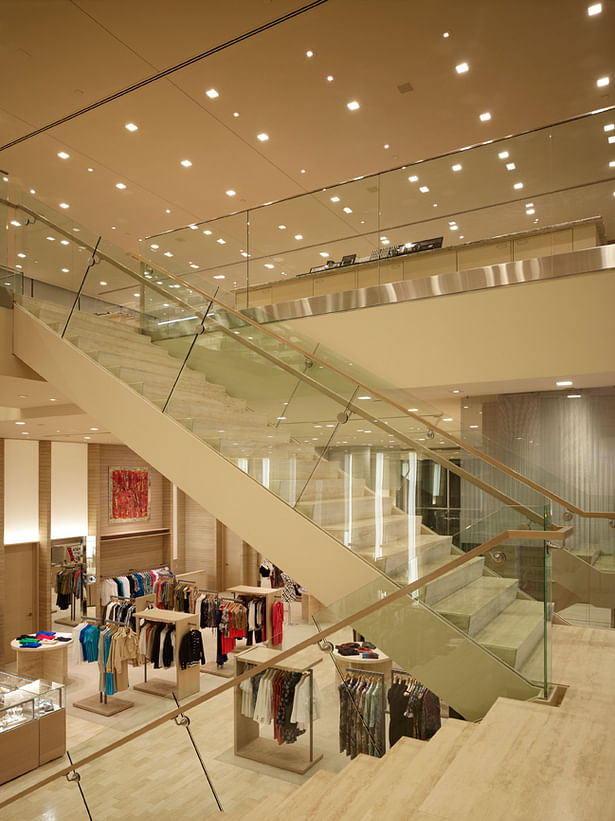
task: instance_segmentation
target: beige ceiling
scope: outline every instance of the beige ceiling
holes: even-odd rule
[[[322,5],[154,83],[0,153],[0,169],[8,172],[12,191],[35,189],[37,198],[56,211],[60,202],[68,202],[67,225],[82,223],[81,239],[95,240],[99,233],[130,251],[144,251],[140,238],[386,169],[541,126],[615,103],[615,2],[604,0],[602,14],[589,18],[585,1],[495,3],[440,0],[419,4],[397,0],[330,0]],[[302,3],[285,0],[177,0],[172,5],[165,0],[5,0],[2,6],[0,141],[2,145],[181,61],[301,7]],[[407,201],[392,188],[388,192],[397,208],[378,216],[367,180],[352,185],[353,221],[332,211],[326,194],[298,202],[296,220],[314,226],[314,242],[301,254],[277,238],[276,209],[264,213],[262,226],[254,222],[252,240],[263,268],[251,270],[253,283],[319,263],[321,249],[336,257],[377,245],[381,226],[415,223],[424,237],[447,232],[443,217],[433,215],[433,202]],[[603,181],[597,210],[595,188],[556,203],[545,197],[539,217],[548,222],[599,214],[609,227],[614,212],[604,213],[606,141],[600,127],[589,146],[583,133],[569,143],[562,155],[541,143],[531,156],[518,144],[528,195],[542,196],[546,181],[572,185],[575,178]],[[437,206],[457,215],[465,241],[500,232],[499,221],[469,214],[479,182],[491,203],[506,200],[510,179],[501,168],[484,164],[491,160],[489,145],[469,154],[463,187],[450,175],[449,162],[440,160],[433,180],[445,180]],[[25,244],[31,276],[73,287],[84,269],[78,242],[62,246],[37,224]],[[84,437],[96,423],[66,407],[66,430],[51,416],[36,422],[41,435]],[[233,264],[244,275],[240,251],[246,230],[243,215],[222,223],[233,240]],[[501,206],[500,218],[515,231],[527,226],[522,197]],[[169,238],[183,251],[172,258],[183,272],[191,260],[208,267],[186,243],[187,230]],[[2,381],[0,407],[19,407],[7,395]],[[14,420],[0,421],[0,435],[9,436]],[[346,230],[351,240],[322,247]],[[391,232],[391,240],[407,241],[403,228]],[[471,70],[459,76],[454,66],[467,61]],[[598,89],[596,79],[610,75],[611,85]],[[113,272],[99,269],[96,278],[109,282]],[[274,257],[275,273],[263,266],[266,255]],[[203,92],[215,87],[221,96],[211,101]],[[351,113],[345,104],[356,98],[360,110]],[[134,121],[140,129],[131,134],[123,126]],[[478,120],[484,110],[493,114],[489,123]],[[265,131],[271,139],[260,143],[256,134]],[[400,171],[394,185],[408,184]],[[62,149],[71,155],[66,161],[56,156]],[[193,161],[190,169],[180,166],[182,158]],[[399,87],[409,83],[413,89],[401,94]]]

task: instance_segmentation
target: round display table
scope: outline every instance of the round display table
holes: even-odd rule
[[[64,684],[68,683],[68,648],[73,642],[72,635],[68,633],[60,633],[56,635],[67,637],[69,641],[49,643],[33,649],[21,647],[17,639],[11,640],[11,648],[15,650],[17,655],[17,673],[36,678],[41,678]]]
[[[387,689],[391,686],[392,676],[392,659],[376,648],[374,652],[378,653],[378,659],[369,659],[359,656],[349,655],[342,655],[336,650],[333,651],[333,658],[336,666],[343,676],[349,668],[363,670],[367,672],[376,672],[385,674],[385,684]],[[336,670],[336,682],[339,683],[339,677]]]

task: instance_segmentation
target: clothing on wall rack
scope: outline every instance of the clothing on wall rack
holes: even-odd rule
[[[104,619],[106,623],[129,626],[136,632],[136,625],[134,615],[136,607],[132,598],[112,597],[111,601],[106,605]]]
[[[385,754],[385,674],[378,672],[367,672],[363,670],[348,668],[345,678],[338,686],[340,704],[339,735],[340,752],[344,752],[352,758],[360,754],[381,757]]]
[[[87,577],[85,565],[81,562],[66,562],[57,570],[55,586],[56,595],[56,606],[61,610],[71,609],[70,619],[74,621],[76,614],[76,607],[78,603],[80,612],[84,613],[87,606]]]
[[[174,579],[174,573],[166,566],[150,569],[131,569],[125,574],[120,574],[102,578],[100,585],[100,600],[103,607],[107,605],[112,597],[133,598],[158,592],[163,599],[166,591],[166,583]],[[171,595],[170,589],[167,595]]]
[[[391,747],[402,737],[411,737],[423,740],[429,740],[437,731],[441,725],[439,698],[411,675],[403,671],[393,670],[393,677],[392,684],[387,694],[390,712],[389,735],[389,743]]]
[[[145,618],[140,624],[138,649],[141,656],[153,664],[154,669],[168,668],[175,665],[176,645],[175,625],[149,621]]]

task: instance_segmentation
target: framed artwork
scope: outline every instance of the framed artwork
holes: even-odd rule
[[[134,522],[145,521],[150,518],[150,477],[148,468],[109,467],[109,522]]]

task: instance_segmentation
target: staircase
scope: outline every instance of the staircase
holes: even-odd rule
[[[64,340],[47,338],[50,330],[61,334],[66,320],[66,308],[24,297],[16,314],[16,353],[25,361],[227,525],[286,570],[327,605],[343,599],[345,612],[355,612],[365,605],[365,585],[371,585],[372,602],[385,591],[445,565],[454,557],[451,536],[442,536],[423,526],[420,517],[410,517],[395,507],[391,498],[377,498],[362,482],[353,480],[351,497],[347,494],[348,478],[334,463],[319,458],[312,446],[293,440],[285,429],[268,425],[265,415],[252,412],[243,399],[229,396],[224,387],[209,381],[204,373],[185,367],[164,413],[160,413],[177,378],[180,362],[137,329],[124,322],[75,311]],[[542,657],[543,603],[520,598],[518,580],[485,575],[484,558],[477,558],[425,586],[419,593],[421,608],[406,607],[403,617],[405,642],[397,643],[387,625],[361,624],[362,632],[464,715],[477,718],[476,707],[455,700],[454,674],[447,672],[448,686],[440,680],[446,672],[422,649],[413,660],[413,645],[419,634],[445,644],[450,652],[463,654],[458,673],[466,677],[475,694],[488,691],[487,706],[495,699],[493,680],[500,682],[499,694],[528,699],[537,691],[483,651],[475,642],[525,675],[541,681],[537,665]],[[185,467],[170,439],[170,435],[188,445],[191,458],[207,472],[230,476],[228,462],[234,463],[233,486],[218,511],[213,486],[188,481]],[[258,533],[241,508],[247,493],[255,494],[266,491],[264,501],[275,513]],[[121,401],[130,404],[123,417],[116,405],[105,417],[104,395],[121,387]],[[310,536],[293,543],[297,519],[311,525]],[[43,337],[54,364],[41,357],[40,346],[32,343],[32,334]],[[143,430],[135,431],[133,415],[136,408],[144,415]],[[288,545],[271,530],[285,527],[280,517],[285,517]],[[495,678],[485,677],[484,664],[497,667]],[[83,377],[67,378],[66,369],[77,368]],[[237,467],[261,483],[242,479]],[[464,633],[475,641],[454,640]],[[268,463],[268,477],[263,476],[264,460]],[[58,362],[65,354],[73,364]],[[210,469],[204,459],[217,460]],[[154,422],[158,431],[146,432]],[[305,489],[303,480],[314,476]]]

